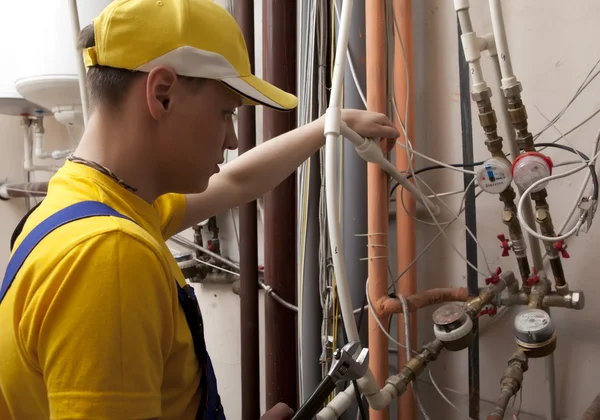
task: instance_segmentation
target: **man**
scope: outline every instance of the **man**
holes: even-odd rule
[[[0,418],[21,420],[58,419],[224,419],[209,358],[204,349],[201,324],[188,312],[191,293],[164,241],[173,234],[221,212],[259,197],[282,181],[325,143],[323,118],[267,142],[220,168],[225,150],[238,147],[232,117],[238,106],[260,104],[285,111],[296,107],[297,99],[250,74],[247,52],[240,29],[228,12],[210,0],[115,0],[80,36],[88,73],[91,113],[88,125],[76,151],[52,179],[44,202],[31,214],[15,244],[12,263],[20,247],[51,217],[84,202],[102,202],[117,213],[106,217],[86,217],[63,224],[37,243],[20,267],[8,267],[15,277],[0,306]],[[349,110],[341,116],[350,127],[365,137],[396,139],[399,134],[383,114]],[[264,419],[288,419],[291,410],[281,403],[265,414]]]

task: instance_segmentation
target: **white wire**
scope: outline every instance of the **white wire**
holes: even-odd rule
[[[590,162],[579,166],[563,173],[553,175],[540,179],[535,182],[524,191],[519,200],[517,207],[517,216],[522,228],[538,239],[552,242],[566,239],[575,234],[582,221],[578,221],[575,227],[573,227],[570,231],[563,235],[552,237],[545,236],[538,233],[527,225],[529,224],[523,222],[523,212],[524,200],[529,199],[529,196],[533,189],[542,183],[557,179],[560,179],[576,173],[588,167],[598,156],[600,153],[599,151],[590,161]]]

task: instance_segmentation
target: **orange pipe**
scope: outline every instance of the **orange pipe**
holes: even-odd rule
[[[428,290],[409,296],[405,296],[407,302],[408,310],[412,313],[422,308],[445,302],[465,302],[470,298],[466,288],[438,288]],[[403,313],[403,308],[400,300],[386,296],[374,303],[374,308],[379,317],[386,317],[395,313],[399,314]],[[411,319],[415,316],[412,314]]]
[[[394,24],[394,96],[400,117],[407,129],[408,137],[415,148],[414,125],[414,93],[412,15],[412,0],[393,0],[394,17],[399,25]],[[397,232],[397,269],[400,274],[416,257],[416,229],[415,222],[404,209],[397,194],[396,210]],[[398,401],[398,417],[402,420],[417,420],[417,411],[415,401],[412,394],[412,388],[408,388]],[[416,263],[404,275],[397,284],[397,292],[405,296],[409,296],[415,294],[417,290],[417,280]],[[404,148],[396,147],[396,167],[402,171],[409,169],[407,154]],[[417,347],[417,313],[410,317],[411,344]],[[415,215],[416,204],[412,195],[407,193],[403,195],[406,210]],[[403,315],[398,315],[398,341],[402,343],[406,342]],[[401,351],[398,354],[398,366],[402,366],[407,362],[405,352]],[[402,132],[397,116],[395,115],[396,127]],[[407,95],[408,97],[408,120],[404,121],[407,109]],[[408,81],[406,76],[408,67]],[[400,140],[406,142],[405,137]],[[397,28],[401,31],[398,35]],[[404,45],[404,55],[402,49]]]
[[[368,163],[367,175],[368,181],[368,259],[369,294],[373,302],[387,294],[388,234],[388,193],[387,176],[378,165]],[[367,0],[365,4],[366,28],[366,75],[368,110],[386,113],[386,38],[385,29],[386,25],[384,0]],[[369,317],[368,321],[369,331],[370,368],[379,386],[383,387],[388,376],[388,340],[369,310]],[[373,420],[389,420],[389,407],[379,411],[370,409],[369,418]]]

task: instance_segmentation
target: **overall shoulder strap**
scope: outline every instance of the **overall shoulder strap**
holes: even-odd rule
[[[9,261],[0,289],[0,303],[1,303],[20,269],[29,255],[39,242],[43,239],[50,233],[61,226],[74,221],[90,217],[101,216],[112,216],[132,220],[129,218],[119,213],[107,205],[103,203],[95,201],[85,201],[74,204],[63,209],[52,215],[43,221],[33,229],[21,243],[14,253]]]

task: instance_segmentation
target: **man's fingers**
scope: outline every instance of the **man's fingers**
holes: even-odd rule
[[[269,412],[273,414],[274,418],[278,418],[283,419],[290,418],[293,416],[294,412],[289,406],[284,403],[279,402],[281,403],[276,404]]]

